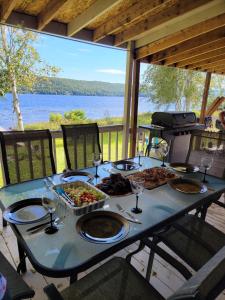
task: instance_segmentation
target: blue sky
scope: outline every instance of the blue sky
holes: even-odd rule
[[[93,80],[124,83],[125,81],[126,57],[126,51],[93,45],[91,44],[83,43],[72,40],[41,34],[39,39],[36,44],[36,48],[43,60],[49,64],[52,64],[62,69],[57,76],[67,78],[82,80]]]

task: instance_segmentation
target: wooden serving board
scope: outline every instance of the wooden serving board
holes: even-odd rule
[[[154,167],[152,168],[146,169],[143,171],[135,173],[126,177],[130,179],[131,180],[135,180],[135,178],[143,178],[144,180],[144,186],[145,188],[150,190],[165,184],[170,180],[173,179],[181,177],[177,175],[169,170],[165,168],[158,167]]]

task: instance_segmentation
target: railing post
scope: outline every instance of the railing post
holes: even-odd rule
[[[134,59],[134,51],[135,45],[133,41],[132,41],[128,43],[127,53],[126,72],[125,90],[124,105],[123,126],[123,134],[122,141],[123,139],[122,146],[122,158],[127,158],[128,156],[128,150],[129,136],[130,116],[131,98],[132,78],[133,67]]]
[[[133,157],[134,157],[136,153],[136,149],[137,129],[138,109],[139,85],[140,69],[140,61],[136,60],[135,59],[133,70],[133,83],[132,87],[131,104],[131,125],[130,144],[130,156]]]

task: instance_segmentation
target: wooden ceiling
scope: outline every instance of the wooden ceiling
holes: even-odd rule
[[[144,62],[162,65],[172,66],[221,74],[225,74],[225,0],[0,0],[1,14],[1,23],[16,25],[22,25],[27,28],[44,32],[92,42],[120,47],[126,47],[128,41],[135,41],[135,57]]]

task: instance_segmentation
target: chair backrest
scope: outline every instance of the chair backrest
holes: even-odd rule
[[[68,169],[80,169],[89,167],[93,166],[93,153],[101,153],[101,149],[99,141],[99,131],[97,123],[89,123],[91,124],[68,125],[61,125],[63,134],[64,147],[67,165]]]
[[[212,300],[216,298],[225,288],[225,246],[224,246],[193,276],[189,280],[185,282],[183,286],[170,297],[169,300],[185,299]]]
[[[193,133],[191,137],[189,151],[187,157],[187,162],[196,165],[200,165],[202,157],[207,157],[211,156],[214,158],[212,166],[207,172],[207,174],[219,177],[220,178],[225,178],[225,134],[220,132],[197,131]]]
[[[56,172],[53,154],[51,134],[49,130],[30,130],[26,131],[8,131],[0,132],[1,149],[2,153],[2,159],[6,184],[10,184],[22,182],[27,180],[39,178],[51,175]]]

